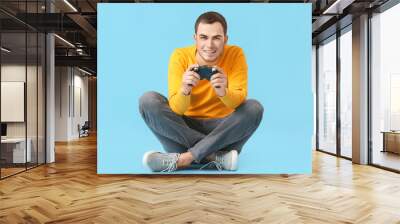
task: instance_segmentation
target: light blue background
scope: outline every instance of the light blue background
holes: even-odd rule
[[[98,174],[141,174],[152,173],[147,168],[142,166],[142,155],[149,150],[163,151],[161,144],[144,123],[138,111],[138,99],[146,91],[155,90],[167,96],[167,68],[170,55],[175,48],[194,44],[193,37],[195,20],[201,14],[207,11],[216,11],[224,15],[228,23],[228,44],[241,46],[245,53],[249,69],[248,98],[258,99],[264,105],[264,117],[258,129],[244,147],[239,159],[239,169],[234,172],[222,172],[231,174],[242,174],[311,173],[311,141],[313,125],[313,110],[311,86],[311,4],[264,4],[260,3],[246,4],[98,4]],[[221,172],[197,170],[181,170],[176,174],[220,174]]]

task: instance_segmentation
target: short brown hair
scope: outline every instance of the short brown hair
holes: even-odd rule
[[[216,12],[211,11],[201,14],[197,19],[195,25],[195,33],[197,33],[197,30],[200,23],[211,24],[218,22],[222,25],[224,31],[224,35],[228,34],[227,33],[227,24],[225,18],[220,14]]]

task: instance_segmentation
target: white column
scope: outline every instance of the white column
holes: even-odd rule
[[[353,97],[352,104],[352,162],[359,164],[368,164],[368,81],[368,38],[368,16],[365,14],[357,18],[353,19],[352,30],[352,53],[353,51],[352,60],[352,75],[353,73],[352,82],[352,93]]]
[[[47,40],[46,44],[47,50],[46,54],[47,60],[47,75],[46,80],[47,90],[46,95],[47,99],[46,118],[46,131],[47,129],[46,136],[46,146],[47,144],[46,153],[46,163],[51,163],[55,161],[54,135],[55,133],[55,74],[54,70],[55,64],[55,57],[54,50],[55,46],[54,41],[54,34],[47,34],[46,40]]]
[[[55,162],[55,147],[54,143],[55,125],[55,49],[54,34],[50,33],[46,35],[46,63],[47,61],[46,70],[46,114],[46,163],[50,163]],[[47,12],[54,12],[54,7],[52,3],[48,0],[46,5],[47,9]]]

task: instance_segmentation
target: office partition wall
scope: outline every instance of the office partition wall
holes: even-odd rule
[[[45,162],[45,60],[45,34],[24,22],[23,18],[29,13],[40,13],[46,10],[42,7],[45,1],[21,1],[17,2],[2,1],[0,4],[1,9],[0,14],[0,38],[1,52],[0,61],[1,71],[0,75],[1,87],[1,125],[6,128],[2,132],[2,138],[0,146],[0,179],[4,178],[37,166]],[[16,10],[17,14],[6,11],[6,9],[12,7]]]

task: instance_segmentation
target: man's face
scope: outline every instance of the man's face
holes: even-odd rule
[[[198,26],[197,31],[194,37],[196,44],[197,51],[203,60],[207,62],[215,62],[222,53],[224,46],[227,41],[227,37],[224,34],[223,26],[219,22],[215,22],[211,24],[200,23]]]

